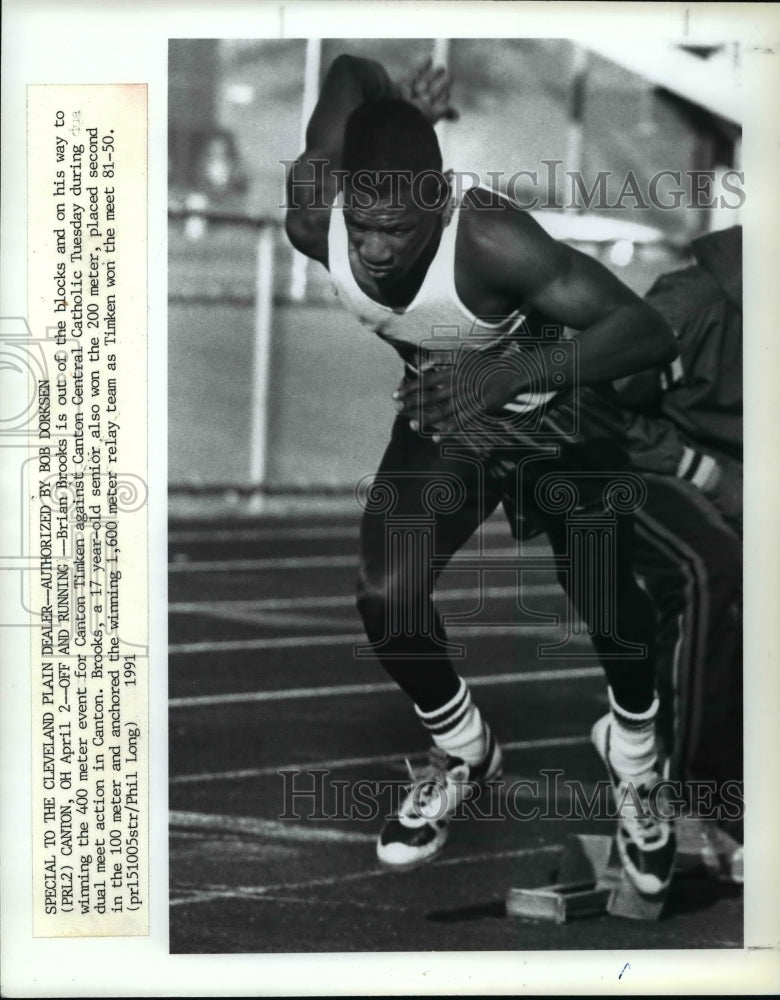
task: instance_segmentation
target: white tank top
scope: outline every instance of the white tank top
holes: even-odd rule
[[[413,360],[419,353],[436,351],[439,340],[443,351],[452,351],[452,342],[475,338],[486,347],[521,330],[525,321],[525,315],[518,309],[497,323],[489,323],[475,317],[461,302],[455,287],[455,247],[461,207],[453,201],[445,212],[443,233],[436,254],[415,297],[409,305],[399,309],[377,303],[360,288],[351,270],[348,253],[348,235],[343,215],[342,200],[340,195],[331,210],[328,240],[328,257],[331,282],[335,294],[359,322],[396,348],[413,371]],[[504,409],[526,413],[554,396],[555,392],[538,392],[519,395],[514,401],[507,404]]]

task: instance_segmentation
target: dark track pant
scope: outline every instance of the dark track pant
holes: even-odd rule
[[[432,711],[449,701],[458,692],[458,677],[444,646],[446,636],[431,598],[435,581],[449,558],[460,549],[502,500],[510,511],[529,517],[547,534],[558,561],[558,578],[586,624],[618,703],[629,711],[641,712],[650,706],[654,692],[654,608],[633,574],[633,529],[631,513],[601,509],[608,484],[626,484],[625,459],[598,397],[585,393],[579,402],[580,422],[577,433],[555,437],[555,426],[566,426],[566,411],[559,405],[552,414],[548,437],[539,436],[539,427],[525,445],[500,450],[480,461],[461,449],[455,454],[412,431],[407,421],[399,418],[366,502],[361,531],[361,562],[357,603],[370,641],[385,669],[423,711]],[[596,516],[593,531],[586,524],[590,515]]]
[[[742,775],[743,735],[742,710],[742,548],[741,540],[694,485],[674,478],[646,474],[647,497],[636,517],[636,566],[657,606],[657,677],[662,703],[660,726],[673,778],[695,781],[741,781]]]

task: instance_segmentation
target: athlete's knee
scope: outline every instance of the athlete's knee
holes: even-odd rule
[[[645,645],[651,644],[655,630],[657,618],[655,603],[632,572],[626,571],[615,577],[611,588],[604,588],[596,605],[598,610],[593,626],[595,633],[607,641],[613,638],[635,642]]]
[[[397,601],[397,588],[393,588],[392,575],[383,570],[373,570],[361,565],[356,584],[356,602],[359,613],[369,634],[385,631],[385,626]]]
[[[368,632],[385,631],[386,623],[390,620],[409,626],[418,620],[423,613],[421,609],[430,601],[431,596],[422,584],[427,575],[417,566],[412,573],[409,567],[402,566],[393,571],[388,569],[376,570],[361,565],[356,583],[356,605]]]
[[[389,588],[386,576],[380,573],[372,572],[365,566],[361,564],[356,583],[356,604],[361,617],[366,625],[385,619],[387,612]]]

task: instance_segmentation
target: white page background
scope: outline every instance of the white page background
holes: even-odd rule
[[[778,893],[778,705],[778,520],[777,285],[778,237],[776,191],[780,167],[780,130],[775,100],[780,90],[780,17],[772,4],[632,4],[376,3],[118,2],[44,2],[9,0],[3,4],[2,316],[26,315],[25,88],[28,83],[141,82],[149,83],[149,377],[150,462],[151,806],[151,935],[148,939],[47,940],[31,938],[29,741],[30,694],[26,669],[27,637],[1,636],[2,648],[2,994],[6,996],[180,996],[570,992],[611,993],[775,992],[780,984]],[[680,38],[686,25],[693,38],[744,41],[745,108],[743,156],[746,178],[744,283],[746,328],[745,386],[746,518],[746,800],[751,804],[746,821],[745,951],[442,954],[169,956],[167,934],[166,454],[160,443],[166,419],[167,154],[167,49],[169,37],[382,37],[533,36],[586,38],[589,34]],[[618,980],[626,961],[632,968]]]

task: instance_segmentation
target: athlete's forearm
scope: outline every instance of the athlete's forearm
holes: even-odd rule
[[[332,169],[339,169],[345,125],[352,112],[365,101],[398,95],[397,89],[381,64],[375,61],[342,54],[333,61],[325,77],[317,103],[307,126],[306,137],[307,151],[313,151],[330,159]]]
[[[554,341],[541,345],[543,372],[547,390],[564,390],[578,386],[611,381],[671,362],[678,354],[673,332],[667,323],[656,311],[640,301],[619,306],[605,317],[583,330],[576,332],[571,338],[576,344],[576,350],[563,352],[562,363],[560,348]],[[527,391],[531,386],[520,386],[519,392]],[[523,380],[526,376],[520,375],[518,381]]]
[[[296,161],[284,161],[288,168],[286,188],[287,194],[286,232],[293,246],[306,255],[325,264],[327,259],[327,220],[330,207],[339,190],[339,176],[345,127],[350,114],[365,101],[395,94],[395,87],[382,66],[374,61],[346,55],[336,57],[328,70],[316,105],[306,130],[306,149]]]
[[[346,122],[353,111],[366,101],[396,94],[396,88],[379,62],[342,54],[334,60],[327,73],[317,102],[308,124],[306,134],[306,149],[295,162],[288,162],[287,191],[288,221],[300,226],[300,220],[290,218],[289,210],[325,209],[329,207],[338,190],[338,180]]]
[[[624,375],[671,361],[676,354],[676,341],[664,319],[640,300],[621,305],[572,337],[577,349],[568,349],[559,341],[542,342],[531,365],[509,360],[506,351],[522,353],[527,348],[519,341],[493,352],[487,352],[481,364],[474,367],[472,348],[456,352],[455,361],[439,366],[432,364],[424,365],[419,375],[405,380],[395,395],[398,412],[409,417],[415,428],[421,419],[427,428],[450,434],[461,425],[463,416],[471,411],[498,413],[519,396],[530,393],[566,391],[576,387],[611,381]],[[463,381],[452,368],[462,363],[471,374]],[[475,391],[475,378],[479,391]]]
[[[306,148],[329,154],[334,160],[340,160],[344,136],[344,128],[351,113],[364,102],[398,95],[395,86],[382,65],[372,59],[363,59],[357,56],[342,55],[333,60],[323,82],[320,95],[306,129]]]

